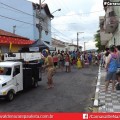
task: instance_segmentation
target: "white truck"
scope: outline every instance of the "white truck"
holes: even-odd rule
[[[9,101],[12,101],[14,98],[14,96],[17,92],[32,88],[33,87],[37,87],[38,85],[38,81],[41,81],[42,76],[41,71],[41,65],[38,61],[42,58],[42,55],[39,53],[17,53],[7,54],[7,52],[4,56],[4,61],[2,62],[0,62],[0,97],[4,97],[5,98]]]

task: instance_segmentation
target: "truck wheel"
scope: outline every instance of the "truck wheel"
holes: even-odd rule
[[[14,99],[14,95],[13,91],[9,91],[6,98],[8,101],[12,101]]]
[[[37,88],[38,86],[38,81],[34,81],[34,88]]]

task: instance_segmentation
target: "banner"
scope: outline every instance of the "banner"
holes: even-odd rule
[[[9,50],[10,52],[12,48],[12,43],[10,43]]]
[[[27,112],[21,113],[16,113],[10,112],[12,113],[5,112],[7,113],[0,113],[0,120],[18,120],[16,119],[23,120],[36,120],[34,119],[43,120],[113,120],[117,119],[119,120],[120,118],[120,113],[43,113],[33,112],[25,113]]]

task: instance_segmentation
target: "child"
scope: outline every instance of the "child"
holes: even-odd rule
[[[81,61],[79,57],[77,60],[77,67],[78,69],[82,68]]]

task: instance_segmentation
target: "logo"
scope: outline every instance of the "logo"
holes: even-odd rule
[[[105,2],[102,4],[107,5],[107,2]]]
[[[88,119],[88,114],[83,114],[83,119]]]
[[[103,2],[103,5],[106,6],[120,6],[120,2]]]

